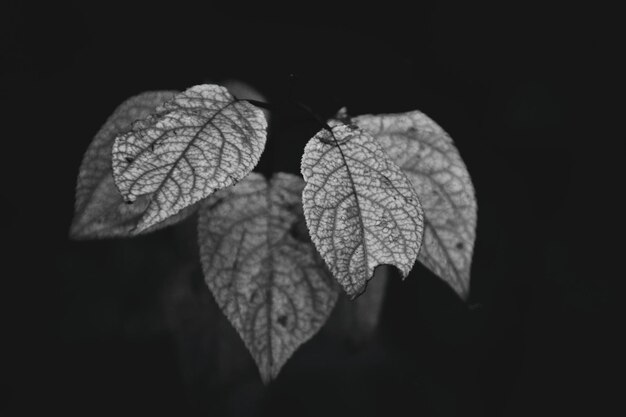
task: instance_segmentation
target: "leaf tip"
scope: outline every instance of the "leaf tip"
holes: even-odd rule
[[[346,293],[351,301],[355,300],[365,293],[371,280],[375,277],[375,268],[370,277],[363,282],[359,284],[358,283],[350,286],[351,287],[344,287]]]
[[[69,229],[67,237],[71,240],[82,240],[83,236],[82,232],[83,228],[81,223],[77,217],[74,217],[70,226]]]
[[[261,380],[264,386],[268,386],[277,376],[279,372],[279,370],[274,370],[267,367],[262,368],[258,368],[261,379]]]
[[[460,288],[454,288],[456,294],[460,297],[463,302],[468,303],[469,301],[469,284],[467,284]]]
[[[98,237],[96,233],[94,233],[93,229],[90,224],[90,219],[81,214],[77,212],[74,216],[70,225],[69,230],[67,235],[68,239],[75,241],[81,241],[85,240],[94,239]]]

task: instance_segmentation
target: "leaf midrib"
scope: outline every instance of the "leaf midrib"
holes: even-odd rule
[[[174,170],[185,156],[189,149],[193,146],[200,136],[200,133],[204,131],[208,125],[212,123],[215,118],[230,106],[235,104],[239,101],[234,100],[234,101],[229,102],[212,115],[207,121],[202,124],[193,136],[191,140],[190,139],[180,154],[172,164],[157,188],[152,194],[157,195],[160,193],[165,183],[168,182],[171,177]],[[148,212],[153,206],[154,200],[152,198],[145,212]],[[138,225],[135,229],[139,228],[139,223]],[[137,233],[137,230],[132,231]],[[143,227],[140,231],[145,229]]]
[[[347,159],[342,149],[340,144],[337,140],[334,134],[331,129],[330,133],[333,138],[339,151],[348,175],[348,177],[355,199],[356,204],[360,230],[361,230],[363,251],[363,262],[365,269],[367,275],[369,268],[368,256],[369,258],[368,250],[366,242],[365,233],[365,226],[362,215],[361,210],[360,204],[355,182],[348,164]],[[360,291],[350,296],[353,300],[361,291]],[[366,277],[365,284],[371,279]]]

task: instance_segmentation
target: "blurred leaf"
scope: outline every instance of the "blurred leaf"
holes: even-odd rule
[[[468,297],[472,256],[476,234],[477,206],[474,190],[468,171],[450,137],[445,131],[426,115],[418,111],[408,113],[380,115],[363,115],[352,119],[352,123],[371,133],[383,147],[391,159],[406,173],[414,187],[424,209],[424,244],[417,259],[445,281],[464,299]]]
[[[306,229],[301,206],[302,178],[284,173],[275,174],[269,184],[261,174],[252,173],[234,187],[217,192],[203,203],[199,216],[199,239],[201,260],[206,281],[218,304],[240,335],[257,364],[264,383],[276,377],[282,366],[297,348],[316,333],[329,316],[337,297],[338,289],[311,242]]]
[[[145,195],[147,206],[134,232],[138,233],[162,221],[210,195],[215,191],[235,184],[249,173],[257,164],[265,145],[267,123],[262,111],[247,102],[235,99],[224,87],[206,84],[192,87],[159,106],[154,114],[145,119],[133,123],[131,130],[118,136],[113,147],[113,171],[115,182],[124,198],[130,204],[134,204]]]
[[[322,130],[307,143],[301,163],[301,169],[306,185],[303,192],[304,213],[313,242],[329,267],[331,272],[349,295],[354,298],[364,291],[368,280],[372,277],[376,266],[384,264],[395,265],[405,278],[414,264],[421,244],[423,223],[422,209],[412,185],[398,166],[387,157],[381,147],[370,134],[355,127],[331,120],[333,135],[327,130]]]
[[[79,171],[76,190],[75,213],[70,229],[70,236],[75,239],[81,239],[129,236],[147,207],[147,200],[143,199],[131,205],[126,204],[114,183],[111,164],[111,154],[115,136],[130,128],[133,121],[145,118],[155,110],[158,105],[174,96],[177,92],[171,91],[146,92],[130,98],[120,105],[108,119],[93,139],[84,155]],[[187,211],[156,225],[149,230],[154,230],[177,222],[191,212]]]

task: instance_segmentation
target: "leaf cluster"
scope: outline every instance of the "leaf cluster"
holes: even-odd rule
[[[417,259],[447,283],[463,298],[467,298],[478,208],[470,176],[451,138],[432,120],[419,111],[395,114],[348,116],[344,108],[323,126],[305,147],[301,162],[301,176],[277,172],[270,180],[253,171],[266,145],[268,120],[256,101],[238,99],[222,86],[207,84],[194,86],[182,92],[164,91],[146,92],[126,100],[109,117],[87,149],[79,171],[76,190],[75,214],[69,235],[76,239],[127,237],[148,233],[178,222],[197,211],[200,257],[206,282],[223,312],[238,332],[256,362],[264,382],[275,378],[291,354],[321,328],[332,310],[342,289],[353,299],[362,294],[379,265],[393,265],[406,278]]]

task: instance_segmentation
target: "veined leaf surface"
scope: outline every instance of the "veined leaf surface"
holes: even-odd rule
[[[424,244],[417,259],[445,281],[464,299],[468,297],[471,264],[476,233],[477,205],[474,190],[469,173],[458,151],[449,135],[429,117],[417,110],[409,113],[378,115],[364,115],[353,118],[352,122],[373,135],[385,150],[389,156],[408,176],[424,208],[425,220]]]
[[[247,175],[257,164],[265,145],[267,123],[262,111],[247,102],[235,99],[224,87],[206,84],[192,87],[159,106],[154,114],[133,124],[131,130],[118,136],[113,147],[113,171],[115,182],[125,200],[132,205],[139,197],[147,196],[147,207],[136,229],[140,232],[207,197],[217,190],[233,185]]]
[[[264,382],[276,377],[282,366],[297,348],[316,333],[328,317],[336,301],[339,289],[310,241],[302,213],[301,194],[304,183],[300,177],[283,173],[275,174],[269,182],[260,174],[252,173],[235,186],[218,192],[203,202],[199,217],[199,240],[201,260],[206,282],[222,310],[238,332],[256,362]]]
[[[111,164],[111,154],[115,137],[131,127],[132,122],[146,117],[153,112],[159,104],[174,97],[175,91],[154,91],[143,93],[128,99],[119,106],[108,119],[95,136],[84,155],[79,171],[77,182],[75,202],[75,213],[70,230],[70,236],[75,239],[118,237],[129,236],[147,207],[145,198],[131,205],[126,204],[114,183]],[[151,230],[163,227],[182,219],[188,211],[156,225]]]
[[[332,274],[351,297],[355,297],[365,290],[366,283],[372,276],[377,265],[390,264],[396,266],[404,278],[408,275],[417,257],[422,239],[423,215],[421,206],[412,185],[397,165],[389,159],[382,148],[368,132],[331,120],[332,135],[328,130],[322,130],[309,141],[305,148],[301,163],[301,169],[306,185],[303,191],[303,206],[309,232],[316,247],[328,265]]]

